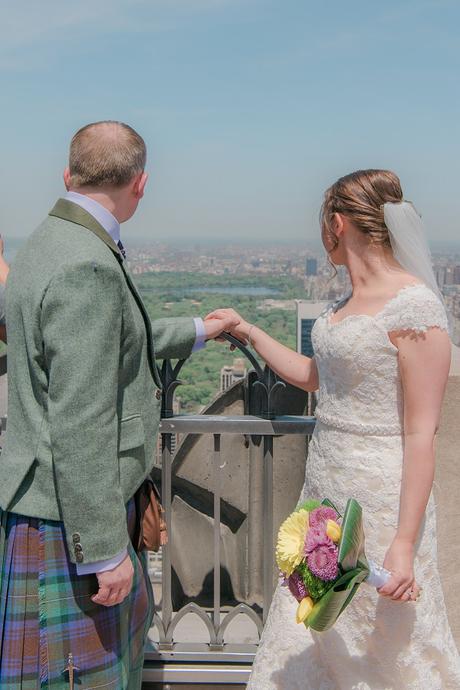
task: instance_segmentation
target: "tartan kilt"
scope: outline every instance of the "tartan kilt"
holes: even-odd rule
[[[0,511],[0,690],[70,690],[69,673],[64,671],[71,653],[75,667],[74,688],[81,690],[140,690],[144,655],[144,648],[153,614],[153,594],[147,571],[147,562],[144,554],[137,556],[130,543],[128,548],[134,568],[133,586],[130,595],[120,604],[109,608],[95,604],[90,599],[98,590],[96,575],[77,576],[75,565],[69,559],[62,523],[23,516]],[[132,499],[127,506],[127,518],[129,527],[133,526],[135,509]]]

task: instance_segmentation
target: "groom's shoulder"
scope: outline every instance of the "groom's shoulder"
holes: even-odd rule
[[[83,263],[87,261],[96,261],[100,264],[119,270],[118,262],[113,252],[101,239],[88,229],[76,223],[53,216],[48,215],[29,237],[17,258],[27,263],[33,258],[33,267],[46,266],[50,274],[60,270],[65,266],[70,266]]]
[[[32,233],[16,255],[11,272],[10,291],[27,292],[35,294],[39,300],[51,284],[58,278],[73,272],[81,278],[85,273],[85,265],[90,273],[97,266],[104,270],[104,275],[110,275],[112,281],[122,281],[123,275],[117,259],[109,247],[91,231],[82,226],[60,218],[48,216]]]

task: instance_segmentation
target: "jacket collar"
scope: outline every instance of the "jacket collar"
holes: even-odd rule
[[[94,233],[100,239],[116,254],[117,258],[121,259],[118,247],[112,238],[95,218],[88,212],[76,203],[66,199],[60,198],[49,213],[49,215],[69,221],[84,227]]]

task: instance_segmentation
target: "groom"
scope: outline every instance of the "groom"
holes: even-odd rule
[[[92,687],[137,690],[141,685],[144,645],[152,614],[152,595],[144,560],[136,556],[130,542],[133,514],[132,495],[152,469],[161,407],[161,384],[156,363],[158,358],[185,358],[211,338],[232,327],[231,319],[163,319],[151,322],[126,267],[119,225],[131,218],[144,194],[146,151],[143,139],[126,124],[108,121],[88,125],[77,132],[71,142],[69,164],[63,176],[68,193],[60,199],[17,256],[8,278],[7,297],[9,389],[7,438],[0,460],[0,561],[4,563],[0,593],[5,598],[8,572],[8,594],[0,620],[0,687],[17,687],[28,678],[40,677],[48,688],[61,687],[62,681]],[[13,595],[23,592],[22,582],[27,582],[27,597]]]

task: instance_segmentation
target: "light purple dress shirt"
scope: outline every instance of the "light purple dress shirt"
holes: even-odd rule
[[[75,192],[66,192],[65,198],[83,208],[94,217],[112,238],[117,245],[121,240],[120,233],[120,225],[118,221],[105,207],[95,200],[85,195]],[[108,571],[113,569],[123,561],[127,554],[127,549],[124,550],[112,558],[106,560],[85,564],[77,564],[76,566],[78,575],[83,575]],[[204,347],[206,338],[204,322],[201,318],[195,318],[196,338],[192,351],[192,353]]]

